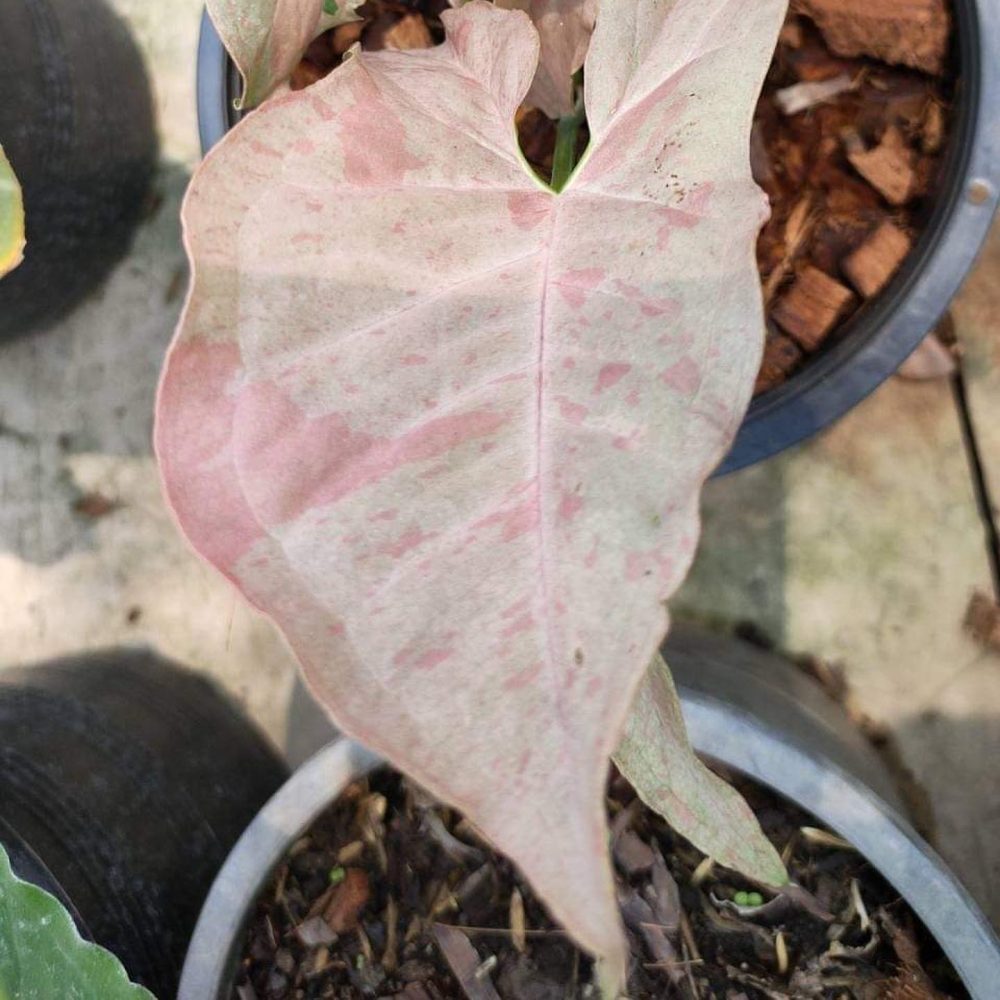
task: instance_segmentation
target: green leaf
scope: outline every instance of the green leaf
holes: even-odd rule
[[[779,886],[788,882],[788,876],[778,854],[761,829],[754,814],[738,792],[709,770],[696,756],[689,742],[679,700],[667,665],[657,653],[640,686],[613,761],[648,807],[660,814],[679,833],[720,864],[765,885]]]
[[[0,1000],[133,1000],[156,1000],[147,990],[129,982],[122,964],[108,951],[81,938],[67,911],[51,894],[14,876],[6,851],[0,845]]]
[[[0,146],[0,278],[19,264],[23,258],[25,242],[23,199],[21,188],[10,164]]]
[[[339,13],[339,6],[336,0],[324,0],[323,7],[323,12],[328,15],[335,16]]]

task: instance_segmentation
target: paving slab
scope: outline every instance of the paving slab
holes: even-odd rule
[[[950,382],[912,382],[897,377],[890,380],[833,428],[766,464],[710,483],[705,493],[705,533],[692,575],[674,603],[676,614],[728,626],[751,622],[780,647],[794,654],[811,654],[843,666],[858,708],[894,733],[903,764],[912,772],[932,807],[937,845],[996,923],[1000,923],[1000,717],[1000,656],[982,650],[961,627],[973,591],[990,589],[989,567]],[[954,307],[960,336],[967,345],[974,410],[992,471],[1000,478],[1000,228]]]

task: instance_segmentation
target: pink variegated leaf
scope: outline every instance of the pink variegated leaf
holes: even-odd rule
[[[297,653],[312,688],[341,727],[466,813],[519,866],[579,943],[605,960],[609,980],[621,979],[625,954],[607,851],[603,796],[607,767],[637,685],[668,624],[663,604],[685,575],[697,540],[699,488],[729,446],[751,394],[764,328],[753,245],[766,205],[749,174],[748,143],[752,110],[782,19],[784,0],[636,0],[597,24],[585,71],[594,142],[584,162],[559,196],[536,181],[517,147],[512,121],[538,66],[538,36],[527,17],[475,0],[444,15],[449,40],[433,50],[361,54],[308,90],[272,99],[229,134],[198,169],[183,211],[194,284],[159,389],[156,444],[169,501],[194,547],[278,623]]]
[[[255,107],[290,77],[308,45],[321,32],[337,25],[360,19],[355,11],[365,0],[206,0],[208,11],[223,43],[242,74],[245,87],[239,105],[244,108]]]
[[[673,828],[719,864],[739,871],[767,885],[780,886],[789,880],[779,855],[761,829],[754,814],[737,791],[708,769],[695,755],[689,742],[678,696],[666,662],[657,654],[643,678],[614,756],[615,763],[647,805],[665,818]]]
[[[495,0],[496,5],[505,9],[526,11],[533,20],[540,36],[541,53],[538,68],[526,98],[527,104],[537,107],[554,120],[570,114],[574,111],[573,75],[583,66],[596,18],[597,0]]]

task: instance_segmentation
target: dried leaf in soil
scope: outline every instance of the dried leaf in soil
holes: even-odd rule
[[[768,885],[777,886],[787,883],[787,874],[778,854],[762,832],[752,812],[738,792],[711,772],[695,755],[689,743],[677,693],[666,663],[658,655],[643,679],[613,760],[646,804],[665,818],[674,828],[715,861]]]

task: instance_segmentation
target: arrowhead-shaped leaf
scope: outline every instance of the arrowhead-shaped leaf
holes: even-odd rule
[[[251,108],[257,105],[288,79],[310,42],[321,32],[337,25],[360,19],[355,11],[365,0],[207,0],[208,11],[223,43],[239,69],[244,79],[244,92],[240,103],[242,108]]]
[[[0,1000],[137,1000],[156,1000],[147,990],[129,982],[125,971],[116,957],[104,949],[81,938],[70,916],[60,902],[47,892],[14,876],[5,849],[0,844]]]
[[[666,662],[657,654],[643,678],[614,756],[615,763],[646,804],[665,818],[673,828],[719,864],[736,870],[769,886],[783,885],[789,880],[782,861],[744,799],[700,761],[690,746],[677,693]]]
[[[538,68],[526,98],[527,103],[540,109],[553,119],[571,114],[574,110],[573,75],[583,66],[596,19],[597,0],[495,0],[497,6],[524,11],[529,14],[539,33],[541,51]]]
[[[9,272],[22,261],[25,244],[24,213],[22,190],[12,168],[0,146],[0,277]]]
[[[436,49],[359,55],[313,88],[269,101],[213,150],[193,180],[184,213],[194,284],[161,384],[156,443],[169,500],[193,545],[278,623],[297,652],[311,685],[341,727],[462,810],[519,865],[571,933],[620,977],[625,959],[607,852],[603,797],[607,766],[636,688],[667,626],[663,601],[682,581],[696,544],[698,491],[729,445],[752,392],[764,331],[753,244],[766,204],[749,176],[748,145],[752,111],[783,14],[783,0],[637,0],[597,23],[585,71],[593,145],[560,196],[537,182],[517,148],[512,119],[536,72],[539,37],[526,16],[475,1],[444,16],[450,39]]]

